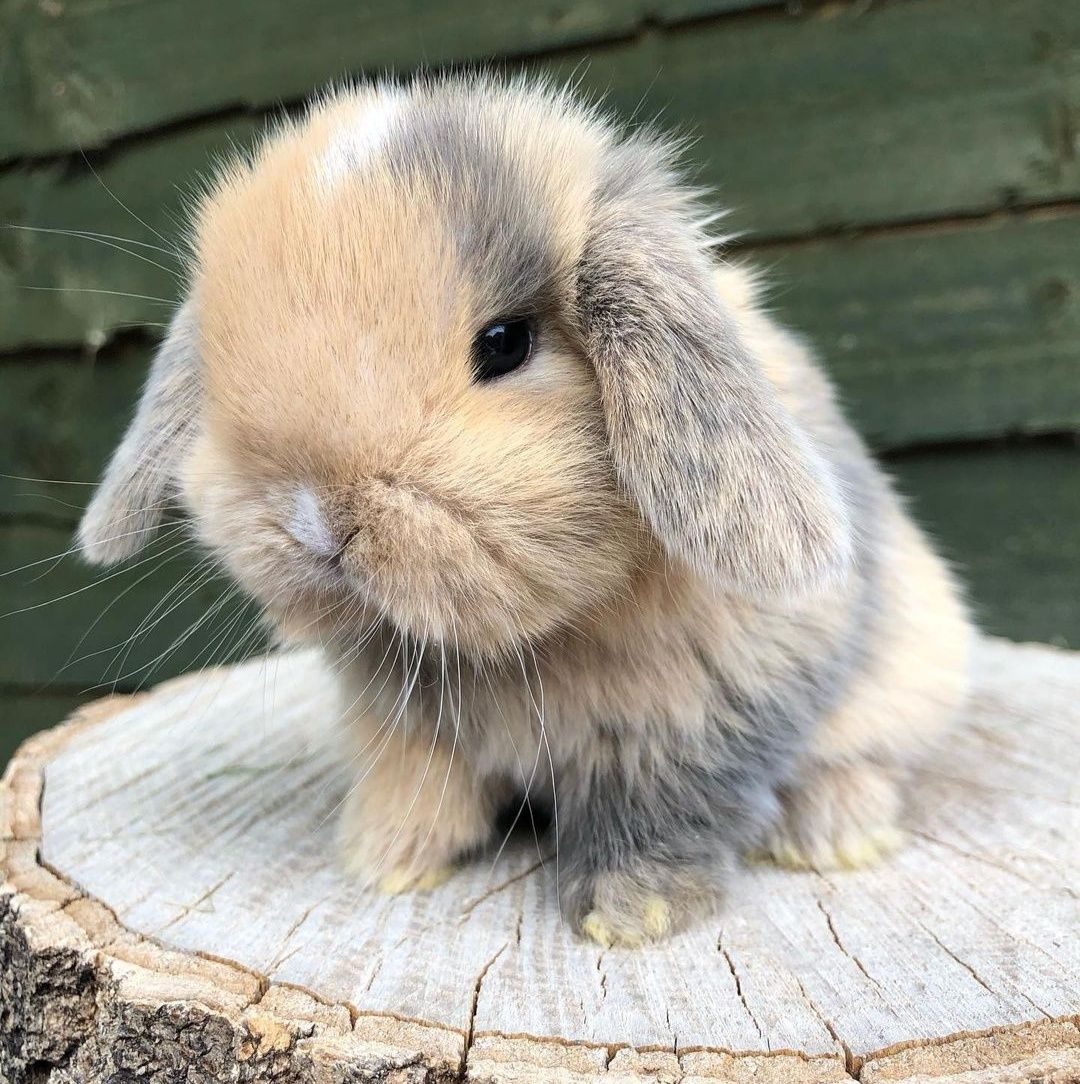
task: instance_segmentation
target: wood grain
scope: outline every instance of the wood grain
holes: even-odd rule
[[[307,94],[315,87],[350,73],[478,60],[502,54],[516,55],[634,34],[643,27],[770,5],[775,0],[670,0],[660,7],[641,0],[592,0],[573,4],[519,0],[470,0],[452,5],[425,0],[412,3],[405,18],[400,7],[386,1],[358,4],[335,0],[316,0],[299,7],[281,0],[235,0],[227,5],[205,0],[178,6],[147,1],[103,4],[74,0],[51,4],[4,0],[5,37],[0,43],[0,94],[8,106],[0,116],[0,159],[95,147],[115,137],[189,116],[239,106],[263,106]]]
[[[888,450],[916,443],[968,440],[1078,428],[1080,419],[1080,214],[1006,217],[977,224],[927,227],[847,240],[840,239],[775,247],[751,255],[773,281],[773,308],[791,326],[806,334],[828,367],[855,422],[877,450]]]
[[[1052,441],[981,446],[943,446],[900,455],[885,464],[911,499],[916,517],[927,527],[967,588],[977,622],[985,630],[1018,640],[1035,639],[1080,649],[1080,596],[1076,590],[1080,558],[1080,443],[1074,435]]]
[[[606,92],[620,111],[649,117],[661,110],[663,124],[680,126],[699,141],[692,150],[704,183],[716,186],[722,200],[735,209],[734,226],[768,236],[797,234],[833,227],[940,217],[1032,202],[1075,198],[1080,178],[1072,118],[1080,93],[1075,74],[1080,51],[1080,10],[1051,0],[906,0],[898,3],[834,3],[791,5],[794,15],[708,21],[587,52],[585,84]],[[586,55],[570,53],[556,70],[566,73]]]
[[[839,222],[864,222],[1076,195],[1080,179],[1068,117],[1077,104],[1075,66],[1080,44],[1080,19],[1074,6],[1049,0],[916,0],[895,4],[770,5],[759,17],[719,19],[724,11],[764,6],[751,0],[682,0],[661,5],[598,0],[576,4],[472,1],[462,5],[414,4],[407,19],[392,5],[319,0],[300,9],[284,2],[199,3],[178,8],[142,0],[121,4],[6,0],[6,59],[0,56],[0,92],[11,105],[0,120],[0,158],[89,148],[128,132],[226,108],[275,105],[350,73],[528,54],[577,43],[587,43],[536,62],[561,74],[577,73],[587,91],[606,93],[623,112],[656,113],[701,135],[705,176],[739,209],[768,194],[747,223],[775,233]]]
[[[0,220],[17,228],[0,230],[0,352],[21,346],[82,345],[93,351],[128,326],[152,327],[167,320],[179,288],[180,263],[175,252],[183,232],[185,202],[219,159],[229,153],[231,139],[242,145],[250,143],[262,126],[249,116],[229,123],[214,121],[149,138],[117,152],[99,166],[55,162],[0,171]],[[104,236],[92,239],[69,236],[64,231],[91,231]]]
[[[122,340],[104,354],[95,355],[59,351],[4,360],[0,378],[5,393],[0,397],[0,515],[7,519],[49,519],[59,525],[74,527],[95,483],[133,414],[153,349],[150,342]]]
[[[305,1032],[309,1040],[326,1038],[334,1006],[347,1006],[337,1054],[349,1066],[349,1042],[378,1028],[442,1062],[442,1079],[513,1080],[661,1079],[922,1081],[1021,1080],[1020,1072],[1080,1072],[1080,945],[1068,935],[1080,918],[1076,852],[1080,657],[1048,648],[983,641],[977,656],[977,693],[964,726],[919,775],[908,849],[877,870],[844,874],[792,874],[757,868],[740,872],[719,915],[656,949],[603,951],[572,938],[558,913],[554,862],[523,845],[493,866],[481,859],[430,895],[378,898],[358,890],[334,870],[329,816],[343,788],[328,687],[313,657],[301,654],[180,680],[126,709],[117,704],[65,735],[43,735],[12,765],[0,797],[0,837],[9,840],[0,912],[8,908],[0,946],[30,923],[39,943],[61,937],[62,918],[96,958],[101,982],[121,967],[121,990],[104,995],[105,1026],[113,1003],[168,1001],[178,1021],[191,1005],[224,1021],[203,1056],[233,1057],[254,1008],[263,1007],[262,1035],[282,1027],[282,1059],[304,1049],[278,1019],[275,998],[288,989],[318,999],[324,1021]],[[72,1043],[90,1059],[141,1040],[99,1024],[88,1039],[75,1020]],[[40,847],[52,881],[18,847],[21,839]],[[85,918],[97,899],[109,908],[105,934]],[[54,899],[52,909],[27,902],[32,893]],[[46,785],[38,824],[36,780]]]

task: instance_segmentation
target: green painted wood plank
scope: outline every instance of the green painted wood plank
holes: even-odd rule
[[[47,356],[0,364],[0,381],[5,393],[0,398],[0,516],[9,519],[47,518],[74,526],[92,488],[86,483],[95,482],[132,414],[145,374],[152,347],[147,343],[123,343],[104,357],[73,360],[66,356]]]
[[[57,725],[70,715],[74,710],[93,696],[89,694],[85,697],[65,694],[53,695],[35,695],[25,692],[0,690],[0,773],[16,749],[25,739],[37,732]]]
[[[646,33],[629,42],[561,55],[550,66],[566,75],[590,58],[580,73],[587,90],[604,91],[623,112],[662,113],[665,121],[701,135],[691,154],[704,182],[718,186],[718,199],[735,207],[733,226],[772,236],[798,235],[840,224],[862,224],[985,210],[1008,204],[1080,198],[1080,151],[1070,118],[1080,111],[1080,5],[1044,0],[907,0],[903,3],[825,9],[796,19],[778,16],[700,22]],[[0,171],[0,221],[63,229],[95,230],[157,244],[158,238],[113,200],[112,193],[152,228],[176,239],[184,191],[191,191],[216,155],[227,153],[230,139],[244,145],[263,124],[257,118],[210,121],[145,138],[114,151],[100,164],[100,181],[77,161]],[[155,304],[92,291],[110,290],[169,296],[173,287],[168,274],[93,242],[0,230],[0,347],[100,341],[117,322],[155,319]],[[143,0],[117,9],[146,7]]]
[[[680,126],[700,140],[693,150],[704,182],[717,187],[722,199],[736,209],[735,225],[769,235],[795,234],[826,227],[932,217],[1005,205],[1075,197],[1080,191],[1080,147],[1075,118],[1080,107],[1080,5],[1052,0],[906,0],[902,2],[808,7],[801,16],[707,22],[588,52],[587,87],[606,89],[621,111],[662,112],[663,123]],[[567,73],[585,55],[571,54],[556,69]]]
[[[1064,439],[1056,442],[929,450],[895,459],[889,466],[903,490],[912,496],[914,511],[938,540],[941,550],[952,559],[967,586],[979,624],[986,631],[1015,639],[1045,641],[1077,649],[1080,645],[1080,443]]]
[[[145,245],[174,249],[182,238],[186,201],[219,158],[229,152],[230,140],[247,144],[262,127],[262,122],[206,123],[150,141],[111,157],[96,174],[83,165],[58,164],[0,172],[0,223],[18,228],[0,229],[0,352],[21,345],[78,344],[100,345],[118,328],[134,322],[147,326],[162,320],[167,307],[147,298],[173,298],[177,290],[178,257]],[[38,227],[56,231],[90,231],[110,237],[91,239],[36,232]]]
[[[146,0],[101,3],[96,0],[4,0],[0,9],[6,33],[0,49],[0,99],[9,104],[0,116],[0,159],[97,146],[123,133],[141,130],[183,117],[240,105],[261,107],[308,94],[313,88],[351,73],[480,60],[501,55],[518,55],[631,34],[641,25],[756,7],[769,0],[677,0],[655,7],[644,0],[467,0],[449,5],[441,0],[412,0],[406,3],[356,3],[349,0],[310,0],[302,5],[283,0],[189,0],[185,4]]]
[[[873,444],[882,449],[918,442],[1080,428],[1080,214],[1042,216],[901,232],[855,240],[838,240],[779,248],[758,255],[774,283],[774,307],[786,322],[805,333],[825,360],[853,417]]]
[[[851,414],[870,441],[881,450],[953,438],[973,439],[1080,428],[1080,215],[1044,215],[774,247],[756,256],[772,283],[770,305],[781,319],[807,336],[835,378]],[[94,362],[41,353],[0,364],[0,472],[69,480],[93,480],[130,413],[150,350],[147,344],[123,343]],[[83,489],[39,486],[0,479],[0,513],[62,513],[55,500],[79,503]]]
[[[53,560],[70,549],[71,532],[61,526],[18,524],[0,525],[0,626],[0,686],[57,687],[66,691],[108,687],[132,688],[213,661],[236,657],[242,633],[253,626],[252,606],[226,590],[223,579],[203,575],[205,569],[190,547],[179,544],[183,528],[166,529],[161,538],[120,570],[90,569],[71,556]],[[200,617],[205,622],[183,639]]]
[[[775,234],[827,224],[876,221],[1077,195],[1080,178],[1074,115],[1080,106],[1080,7],[1055,0],[908,0],[902,3],[809,6],[798,14],[663,24],[730,6],[702,0],[658,6],[614,1],[528,5],[469,0],[469,6],[414,3],[409,11],[324,0],[299,7],[276,0],[180,5],[140,0],[118,4],[2,0],[15,12],[8,51],[24,51],[34,114],[8,108],[0,117],[0,156],[53,146],[91,146],[110,135],[234,104],[274,105],[351,71],[506,53],[522,56],[537,48],[604,35],[628,35],[648,15],[647,29],[626,40],[567,50],[541,62],[544,69],[581,77],[585,91],[606,92],[623,112],[657,113],[699,135],[703,177],[746,215],[742,224]],[[20,66],[10,57],[0,70],[15,73]]]

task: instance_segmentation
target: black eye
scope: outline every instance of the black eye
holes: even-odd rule
[[[533,346],[533,332],[531,322],[525,319],[499,321],[483,329],[476,337],[473,347],[473,365],[478,380],[487,381],[500,377],[518,368],[529,359]]]

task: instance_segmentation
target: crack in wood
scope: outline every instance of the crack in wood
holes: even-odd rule
[[[878,992],[885,996],[880,984],[876,978],[871,974],[856,954],[850,951],[839,937],[831,914],[820,897],[815,897],[815,904],[824,917],[830,935],[833,941],[842,954],[849,959]]]
[[[377,960],[369,978],[364,988],[365,993],[370,993],[373,986],[384,965],[386,957],[384,955]]]
[[[679,1046],[678,1033],[672,1025],[670,1014],[670,1007],[665,1007],[665,1023],[672,1036],[672,1051],[677,1059],[679,1055]]]
[[[278,952],[267,968],[267,973],[271,974],[279,968],[303,946],[299,945],[288,952],[282,952],[298,931],[307,921],[315,910],[327,901],[325,896],[306,908],[292,924],[283,936]]]
[[[541,858],[525,870],[510,877],[504,881],[488,889],[480,895],[463,905],[458,921],[464,921],[481,903],[502,892],[530,875],[543,866],[545,859]]]
[[[723,944],[723,935],[722,930],[717,939],[717,949],[723,957],[734,982],[736,993],[759,1037],[765,1045],[767,1050],[771,1049],[771,1044],[762,1029],[754,1013],[751,1009],[743,992],[741,980],[734,963],[732,956]]]
[[[946,955],[971,975],[974,980],[996,999],[1000,998],[1000,993],[984,980],[972,964],[965,960],[945,944],[937,934],[919,920],[918,924],[921,928],[939,948]],[[1051,1019],[1051,1014],[1048,1013],[1023,991],[1018,991],[1027,1003],[1047,1020]]]
[[[898,220],[823,227],[802,232],[746,233],[731,240],[731,250],[745,255],[758,254],[777,249],[790,250],[839,241],[857,242],[893,236],[919,236],[964,229],[968,230],[1025,220],[1037,221],[1074,214],[1080,210],[1080,199],[1068,197],[1058,199],[1032,200],[1017,206],[1006,204],[982,209],[922,217],[913,216]]]
[[[803,982],[797,975],[792,975],[804,1001],[814,1014],[839,1048],[843,1054],[846,1072],[854,1080],[859,1080],[862,1059],[855,1055],[849,1046],[840,1035],[833,1024],[820,1009],[815,1001],[809,994]]]
[[[1051,886],[1046,881],[1038,882],[1026,876],[1014,868],[987,855],[975,853],[927,832],[911,829],[910,834],[962,857],[997,870],[1033,888],[1045,891],[1050,887],[1055,891],[1060,891],[1075,899],[1080,897],[1080,893],[1066,882],[1056,882]],[[1038,856],[1024,856],[1029,861],[1037,860]]]
[[[1003,928],[998,921],[999,917],[995,912],[982,906],[974,898],[967,900],[972,909],[1011,941],[1024,945],[1029,949],[1043,957],[1052,965],[1055,961],[1053,956],[1042,946],[1032,941],[1021,934]],[[982,899],[982,888],[964,877],[961,882],[978,897]],[[1059,1019],[1055,1015],[1050,1019]],[[1077,898],[1073,894],[1070,898]]]
[[[466,1072],[469,1053],[473,1046],[475,1035],[475,1023],[482,985],[490,969],[502,954],[509,946],[510,942],[506,941],[499,949],[483,966],[474,981],[472,995],[470,1013],[463,1054],[462,1071],[463,1078]]]
[[[596,969],[600,977],[600,982],[601,1002],[606,1001],[607,995],[607,973],[603,966],[603,962],[606,955],[606,950],[601,950],[598,954],[596,964]]]
[[[232,871],[203,892],[198,898],[190,903],[176,905],[182,908],[174,917],[156,928],[149,931],[149,936],[157,936],[194,913],[213,913],[212,897],[235,876],[236,871]],[[211,904],[204,908],[203,904]]]

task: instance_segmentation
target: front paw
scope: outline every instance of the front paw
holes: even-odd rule
[[[580,934],[606,948],[617,946],[621,947],[634,948],[663,939],[672,929],[672,906],[660,896],[648,895],[639,899],[635,907],[628,909],[624,907],[611,912],[599,908],[589,911],[580,921]]]
[[[772,862],[784,868],[798,870],[857,869],[875,864],[903,846],[905,836],[897,824],[900,805],[899,789],[894,777],[881,767],[867,762],[841,766],[816,766],[782,796],[782,815],[765,837],[760,847],[748,856],[754,860]]]
[[[642,870],[634,874],[603,872],[590,878],[574,892],[579,934],[607,948],[616,947],[636,948],[663,940],[693,917],[706,909],[718,891],[712,876],[684,871],[657,870]]]
[[[427,891],[438,887],[448,880],[454,870],[450,865],[422,870],[418,870],[412,866],[398,866],[391,869],[378,880],[377,888],[385,894],[396,895],[411,891]]]
[[[391,894],[430,890],[446,881],[461,858],[484,843],[491,830],[485,811],[466,794],[416,793],[416,782],[372,777],[347,798],[340,817],[338,839],[342,867],[364,885]]]
[[[381,808],[366,795],[347,800],[339,822],[339,849],[341,866],[366,888],[375,888],[389,894],[398,894],[414,890],[427,890],[438,886],[450,876],[456,855],[446,835],[421,823],[418,818],[406,815],[395,817],[389,808]]]

